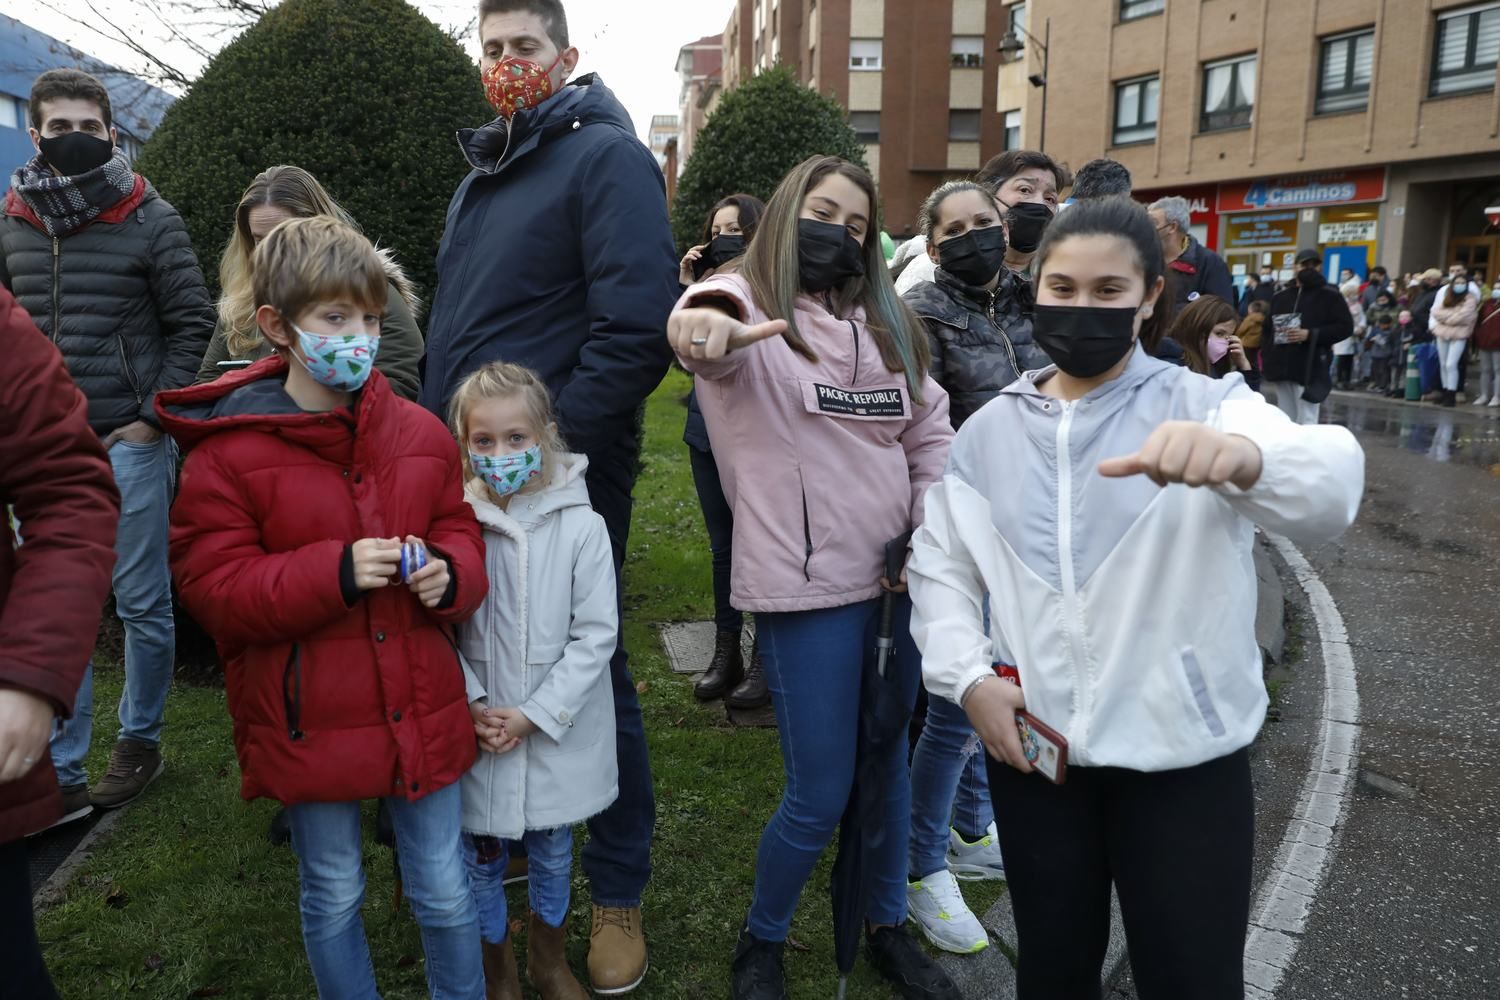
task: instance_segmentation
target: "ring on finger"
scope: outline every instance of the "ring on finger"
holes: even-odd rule
[[[707,344],[708,340],[707,338],[694,338],[689,342],[694,346],[703,346]]]

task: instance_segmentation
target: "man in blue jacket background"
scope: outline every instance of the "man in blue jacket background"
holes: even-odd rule
[[[429,321],[421,404],[441,416],[461,379],[495,359],[519,363],[538,371],[555,397],[560,430],[570,448],[587,455],[589,500],[607,524],[618,574],[625,554],[640,444],[637,413],[670,364],[664,325],[677,296],[677,268],[660,167],[636,135],[626,110],[597,77],[590,74],[565,85],[580,56],[568,43],[566,17],[560,0],[481,0],[479,8],[483,79],[497,119],[457,137],[472,169],[451,200],[437,262],[439,279]],[[620,798],[592,822],[582,861],[595,906],[588,969],[596,993],[623,994],[638,986],[648,968],[639,904],[649,874],[655,807],[643,720],[622,640],[611,663],[616,713]]]

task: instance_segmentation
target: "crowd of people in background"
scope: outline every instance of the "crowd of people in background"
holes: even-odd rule
[[[86,73],[54,70],[37,80],[30,107],[37,156],[17,173],[0,227],[0,311],[26,380],[5,390],[0,484],[14,520],[0,551],[0,641],[22,652],[0,666],[0,932],[21,945],[13,979],[28,997],[53,997],[26,899],[22,835],[135,800],[163,770],[162,720],[173,663],[172,588],[215,640],[223,663],[243,795],[282,803],[273,831],[298,857],[302,938],[320,997],[375,997],[374,962],[364,933],[360,803],[375,798],[396,841],[433,997],[519,1000],[523,975],[545,1000],[588,996],[566,959],[575,826],[591,905],[587,980],[603,996],[636,990],[649,970],[641,901],[650,877],[655,805],[645,727],[623,640],[621,586],[645,401],[674,359],[695,379],[683,434],[709,540],[716,643],[693,692],[700,700],[775,710],[786,786],[761,836],[744,918],[724,948],[734,1000],[783,1000],[787,935],[805,887],[861,786],[877,837],[863,856],[856,916],[868,961],[902,998],[958,1000],[957,985],[906,927],[948,953],[983,951],[990,937],[963,897],[963,880],[1007,878],[1018,931],[1018,992],[1025,999],[1096,996],[1114,883],[1142,998],[1241,996],[1254,812],[1247,749],[1266,715],[1248,553],[1256,526],[1315,542],[1349,526],[1363,490],[1363,455],[1349,431],[1318,420],[1334,387],[1403,392],[1407,361],[1430,344],[1445,405],[1454,405],[1478,353],[1481,404],[1500,407],[1500,294],[1458,268],[1392,284],[1383,268],[1329,280],[1319,248],[1299,250],[1290,282],[1266,270],[1241,282],[1194,234],[1183,198],[1136,203],[1125,167],[1103,158],[1071,171],[1043,150],[1011,150],[930,194],[915,238],[887,250],[875,180],[859,165],[818,155],[791,169],[768,200],[726,190],[684,256],[674,253],[660,171],[603,81],[580,76],[559,0],[480,0],[481,80],[498,117],[457,137],[471,169],[452,199],[428,312],[402,269],[303,168],[269,165],[245,189],[221,263],[216,309],[181,220],[115,148],[108,92]],[[120,727],[106,772],[91,788],[80,764],[91,740],[90,628],[111,588],[127,635]],[[871,750],[865,714],[874,684],[913,732]],[[526,919],[511,919],[504,886],[528,878]],[[1226,596],[1227,617],[1192,612],[1208,590]],[[525,926],[524,971],[511,938]]]

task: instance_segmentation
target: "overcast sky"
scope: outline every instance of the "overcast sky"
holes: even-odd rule
[[[580,73],[596,72],[623,101],[639,133],[644,139],[652,114],[677,114],[679,82],[674,69],[678,48],[692,40],[723,31],[734,0],[565,0],[572,43],[581,50]],[[137,61],[126,48],[107,42],[85,24],[88,8],[82,1],[53,0],[54,5],[76,18],[49,9],[37,0],[0,0],[0,11],[95,56],[130,70],[138,67]],[[171,47],[161,41],[162,31],[151,32],[151,22],[141,14],[137,0],[96,0],[100,9],[109,11],[122,24],[161,47],[187,73],[201,71],[201,60],[183,46]],[[415,5],[444,28],[467,25],[476,6],[472,0],[416,0]],[[468,47],[477,60],[477,38],[469,38]],[[168,7],[174,0],[158,0]]]

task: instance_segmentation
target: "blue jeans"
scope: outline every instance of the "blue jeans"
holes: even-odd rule
[[[764,830],[759,846],[755,890],[747,924],[752,934],[765,941],[784,941],[803,888],[824,849],[828,846],[848,801],[855,773],[861,681],[864,662],[872,656],[880,603],[878,599],[838,608],[802,612],[757,614],[757,635],[779,729],[786,784],[782,802]],[[897,738],[889,748],[891,773],[900,776],[886,788],[880,821],[890,834],[867,860],[871,889],[866,915],[870,924],[902,924],[906,918],[906,858],[911,807],[906,738]],[[910,601],[900,597],[895,618],[896,651],[908,709],[914,704],[921,660],[909,632]]]
[[[926,722],[911,761],[912,806],[909,871],[913,881],[946,868],[946,851],[950,821],[967,840],[982,834],[994,819],[988,788],[984,750],[965,756],[963,752],[975,730],[965,712],[954,702],[934,695],[930,697]]]
[[[581,852],[581,865],[590,883],[593,904],[605,907],[637,908],[651,873],[650,853],[655,821],[655,799],[643,717],[624,645],[623,589],[621,575],[630,524],[636,455],[623,448],[620,455],[592,456],[586,478],[591,506],[605,521],[614,559],[621,626],[617,646],[609,664],[615,707],[616,748],[619,778],[619,796],[608,809],[588,821],[589,838]]]
[[[118,738],[158,744],[175,660],[175,631],[168,552],[168,521],[175,480],[177,448],[170,438],[164,437],[150,446],[121,441],[110,447],[109,456],[122,503],[116,545],[117,561],[112,574],[116,611],[123,624],[125,683],[118,711],[120,727]],[[72,717],[61,722],[52,737],[51,752],[61,786],[75,785],[87,781],[83,763],[90,747],[94,709],[91,663],[78,692]]]
[[[395,828],[404,886],[423,940],[429,989],[433,1000],[483,1000],[484,986],[477,917],[460,848],[460,788],[454,784],[414,801],[396,797],[385,799]],[[294,804],[286,809],[301,873],[300,907],[304,942],[320,999],[334,1000],[379,1000],[361,913],[365,886],[360,802]]]
[[[572,861],[572,835],[569,826],[551,829],[527,831],[522,838],[529,862],[527,885],[530,909],[550,927],[561,927],[569,910]],[[508,859],[507,842],[495,837],[463,833],[463,851],[471,890],[477,909],[480,932],[484,941],[497,944],[505,941],[509,932],[509,913],[503,881]]]

